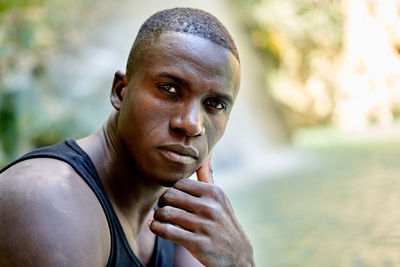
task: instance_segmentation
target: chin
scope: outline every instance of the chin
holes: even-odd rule
[[[157,183],[163,186],[167,187],[171,187],[179,180],[183,178],[188,178],[195,172],[193,170],[189,171],[184,172],[184,171],[179,172],[157,173],[149,174],[148,177],[153,180]]]

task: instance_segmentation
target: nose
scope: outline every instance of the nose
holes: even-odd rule
[[[182,104],[176,111],[173,117],[170,122],[170,128],[175,131],[183,134],[190,137],[200,136],[204,134],[205,130],[203,120],[203,116],[200,103],[192,103],[190,104]]]

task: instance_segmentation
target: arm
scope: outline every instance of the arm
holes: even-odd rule
[[[150,223],[150,228],[153,233],[178,244],[184,247],[197,259],[206,266],[254,266],[253,253],[250,242],[236,218],[230,203],[224,192],[218,187],[210,183],[211,182],[210,169],[209,159],[197,173],[199,182],[187,179],[182,179],[176,182],[174,186],[166,191],[160,199],[160,208],[154,213],[154,220]]]
[[[0,266],[104,266],[108,258],[109,248],[109,234],[106,220],[94,196],[78,175],[65,163],[51,159],[34,159],[22,162],[10,168],[0,176]]]

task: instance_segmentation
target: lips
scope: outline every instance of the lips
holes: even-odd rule
[[[190,147],[186,147],[181,145],[177,145],[173,144],[175,145],[167,145],[159,147],[159,151],[160,150],[162,155],[169,160],[172,161],[183,164],[189,164],[193,163],[198,159],[199,155],[199,153],[194,149]]]

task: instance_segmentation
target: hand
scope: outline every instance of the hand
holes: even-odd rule
[[[211,169],[211,154],[205,162],[197,171],[198,181],[187,179],[180,179],[170,188],[163,195],[159,201],[160,208],[154,213],[154,218],[149,225],[151,231],[158,236],[176,243],[184,247],[205,266],[254,266],[252,247],[250,242],[236,218],[230,203],[224,192],[218,187],[212,184]]]

